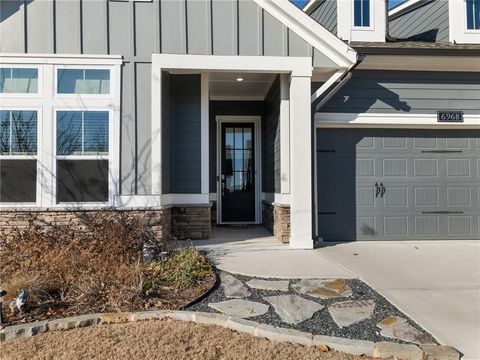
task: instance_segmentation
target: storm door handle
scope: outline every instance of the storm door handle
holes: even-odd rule
[[[375,198],[377,198],[381,191],[381,189],[378,184],[379,183],[375,183]]]

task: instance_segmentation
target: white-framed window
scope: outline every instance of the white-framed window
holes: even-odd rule
[[[73,96],[77,95],[100,96],[110,95],[111,93],[110,69],[106,68],[90,67],[64,67],[57,67],[55,72],[56,84],[56,95],[61,96]]]
[[[7,204],[12,205],[23,204],[36,205],[38,201],[38,156],[38,141],[39,115],[37,110],[29,109],[9,108],[0,108],[0,204],[3,205]]]
[[[466,29],[469,30],[480,30],[480,0],[465,0],[466,25]]]
[[[370,0],[353,0],[353,26],[356,28],[371,28],[371,9]]]
[[[36,93],[0,93],[0,193],[0,208],[11,207],[72,208],[100,208],[114,205],[115,196],[119,194],[120,122],[121,70],[122,60],[120,56],[51,55],[45,56],[0,54],[0,68],[37,69]],[[34,88],[33,76],[13,76],[11,71],[4,79],[27,79]],[[8,80],[4,86],[12,86],[16,80]],[[20,82],[25,88],[26,80]]]
[[[21,97],[37,97],[41,96],[42,80],[40,68],[36,65],[12,64],[0,64],[0,98]]]
[[[55,115],[56,121],[55,126],[56,132],[55,136],[56,152],[55,168],[56,180],[55,186],[56,190],[56,204],[69,203],[85,203],[89,202],[98,203],[109,203],[109,194],[110,142],[110,113],[109,109],[99,110],[90,110],[55,109]]]

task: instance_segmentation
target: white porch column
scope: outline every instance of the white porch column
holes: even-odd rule
[[[284,73],[280,75],[280,159],[281,163],[280,167],[281,171],[281,194],[290,194],[290,92],[290,83],[290,74]]]
[[[311,77],[305,76],[296,76],[293,73],[290,83],[290,166],[291,173],[290,184],[291,193],[290,198],[291,226],[290,245],[293,248],[304,249],[313,249],[312,206],[312,134],[310,94],[311,90]]]
[[[209,73],[202,73],[201,76],[201,193],[209,195]]]

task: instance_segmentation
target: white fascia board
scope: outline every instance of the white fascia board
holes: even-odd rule
[[[303,11],[307,14],[311,14],[309,13],[314,10],[316,7],[322,0],[311,0],[303,7]]]
[[[217,55],[159,54],[152,54],[152,66],[166,70],[172,69],[179,70],[195,70],[199,73],[203,72],[226,71],[254,72],[261,73],[291,73],[296,76],[302,76],[311,77],[312,71],[311,57],[264,56],[231,56]]]
[[[437,122],[437,114],[410,114],[374,113],[315,113],[314,118],[316,127],[381,127],[404,128],[431,128],[444,129],[448,128],[463,129],[478,129],[480,125],[480,115],[464,114],[464,123],[441,123]]]
[[[408,0],[403,3],[397,6],[390,10],[389,11],[387,16],[392,17],[410,9],[417,5],[418,5],[423,1],[421,0]]]
[[[120,55],[89,55],[67,54],[31,54],[9,53],[0,53],[0,64],[10,63],[21,64],[39,64],[46,65],[44,64],[67,65],[121,65],[123,61],[123,57]]]
[[[357,62],[357,52],[346,44],[293,4],[287,0],[252,0],[271,15],[297,34],[314,47],[337,64],[340,68],[349,68]]]

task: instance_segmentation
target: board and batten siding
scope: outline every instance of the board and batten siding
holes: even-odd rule
[[[321,108],[320,112],[325,113],[410,113],[429,114],[434,113],[438,110],[462,110],[467,114],[480,114],[480,73],[460,72],[381,71],[358,70],[353,73],[352,78]]]
[[[324,54],[311,46],[251,0],[154,0],[150,2],[118,0],[1,0],[0,5],[0,53],[9,53],[122,55],[124,60],[122,71],[121,159],[121,194],[149,194],[151,190],[151,164],[150,157],[151,127],[150,123],[151,93],[151,53],[218,55],[312,56],[313,66],[336,66]],[[193,189],[196,185],[185,185],[180,189]]]
[[[449,42],[449,18],[448,1],[444,0],[434,0],[432,1],[427,1],[422,5],[395,17],[390,18],[389,25],[389,35],[394,38],[435,42]]]
[[[279,193],[281,192],[280,145],[280,78],[277,76],[264,101],[264,111],[265,115],[262,121],[262,144],[263,166],[262,178],[263,182],[263,192],[272,193]]]
[[[320,24],[328,30],[337,36],[337,0],[324,0],[311,12],[310,16]]]

